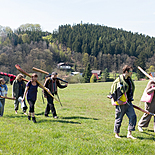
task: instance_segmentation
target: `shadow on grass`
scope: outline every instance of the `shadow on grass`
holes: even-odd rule
[[[37,113],[34,115],[44,115],[44,112],[40,112],[42,113]]]
[[[70,121],[58,120],[53,120],[41,119],[42,120],[38,120],[37,123],[48,122],[53,122],[64,123],[77,124],[82,124],[79,122]]]
[[[21,114],[17,115],[19,114],[15,115],[5,115],[5,117],[14,118],[21,118],[26,117],[27,119],[27,115]]]
[[[143,140],[144,139],[151,140],[155,141],[155,135],[154,134],[150,134],[150,133],[144,131],[144,132],[141,133],[145,134],[150,136],[152,136],[147,138],[145,137],[137,137],[137,139]],[[153,130],[147,130],[153,132],[155,131]]]
[[[85,117],[79,116],[73,116],[71,117],[62,117],[62,119],[89,119],[98,120],[100,119],[94,118]]]

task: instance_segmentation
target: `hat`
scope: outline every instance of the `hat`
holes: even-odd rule
[[[57,75],[57,73],[56,72],[52,72],[52,75]]]

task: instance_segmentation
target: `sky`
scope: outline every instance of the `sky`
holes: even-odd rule
[[[81,23],[87,23],[98,24],[110,27],[118,28],[122,28],[124,30],[128,31],[141,33],[147,35],[155,37],[155,0],[96,0],[0,0],[0,26],[9,26],[12,30],[17,29],[20,25],[28,23],[35,24],[40,24],[43,31],[53,32],[53,30],[58,29],[59,25],[71,24],[70,25]]]

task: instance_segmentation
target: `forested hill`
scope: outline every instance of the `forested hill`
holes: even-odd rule
[[[60,41],[58,42],[64,44],[68,47],[73,51],[75,51],[81,53],[87,53],[92,56],[94,56],[98,59],[98,65],[99,69],[102,69],[106,67],[112,71],[118,71],[119,69],[119,60],[121,64],[125,61],[126,59],[128,64],[129,63],[134,66],[136,71],[136,66],[139,65],[147,70],[150,65],[154,65],[149,58],[152,58],[155,52],[155,38],[152,38],[148,36],[141,34],[124,31],[123,29],[118,29],[112,28],[105,26],[90,24],[78,24],[73,26],[69,25],[60,25],[58,31],[54,31],[52,35],[54,39]],[[105,66],[101,64],[106,62],[103,57],[109,59],[105,56],[109,54],[112,56],[111,61],[115,61],[116,64],[112,63],[111,66]],[[119,57],[123,57],[121,59],[120,61]]]
[[[97,56],[101,51],[103,55],[104,54],[113,54],[111,55],[118,54],[126,54],[130,56],[133,56],[138,57],[141,52],[142,52],[146,53],[148,57],[151,57],[155,51],[155,38],[151,38],[151,37],[136,33],[128,32],[121,29],[117,29],[99,25],[87,24],[78,24],[73,26],[69,25],[65,25],[59,26],[59,27],[58,31],[54,31],[53,34],[53,38],[64,44],[68,47],[70,47],[72,51],[74,51],[82,53],[87,53],[90,55]]]
[[[15,74],[17,70],[13,67],[17,62],[25,69],[30,72],[32,67],[35,66],[41,68],[50,72],[55,68],[57,63],[61,62],[65,62],[72,63],[75,71],[83,71],[87,64],[90,63],[91,69],[99,69],[103,71],[106,67],[110,72],[120,72],[123,65],[128,64],[133,66],[135,71],[137,71],[137,66],[139,65],[143,68],[148,70],[151,65],[155,66],[155,38],[136,33],[128,32],[121,29],[117,29],[99,25],[89,24],[82,24],[70,25],[63,25],[59,26],[58,30],[53,31],[53,33],[43,32],[39,24],[26,24],[22,25],[14,31],[8,27],[4,27],[0,26],[0,71],[10,72]],[[140,73],[139,77],[143,75]]]

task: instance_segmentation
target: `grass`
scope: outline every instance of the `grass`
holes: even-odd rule
[[[153,131],[153,119],[152,119],[148,128],[142,133],[139,132],[136,126],[136,130],[132,135],[138,138],[135,140],[126,139],[128,119],[125,115],[122,125],[120,135],[123,139],[115,139],[114,136],[113,129],[115,113],[115,107],[111,105],[110,100],[106,98],[106,97],[110,90],[111,83],[77,84],[68,85],[66,89],[59,90],[60,97],[63,105],[63,108],[56,101],[55,104],[59,118],[54,120],[51,113],[49,118],[44,118],[44,112],[46,105],[42,103],[40,87],[39,90],[38,99],[35,108],[37,122],[35,125],[32,121],[28,121],[26,116],[23,114],[20,108],[17,115],[14,112],[14,108],[13,101],[9,100],[6,100],[4,116],[0,118],[0,154],[7,154],[12,155],[16,154],[25,155],[31,154],[36,155],[42,154],[47,155],[51,154],[56,155],[80,155],[78,154],[86,155],[105,154],[103,155],[124,154],[134,154],[136,155],[155,154],[155,134]],[[140,103],[140,99],[144,89],[148,81],[137,81],[136,83],[135,102],[133,103],[144,109],[144,103]],[[137,124],[143,114],[142,112],[135,110],[137,115]],[[11,96],[11,92],[12,86],[9,86],[9,96]]]

